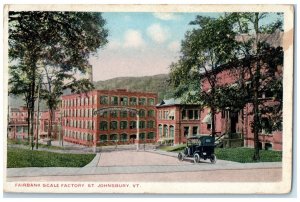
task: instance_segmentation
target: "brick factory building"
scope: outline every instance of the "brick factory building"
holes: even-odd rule
[[[8,135],[9,138],[14,139],[21,140],[28,139],[28,129],[29,131],[27,119],[28,121],[28,111],[26,107],[21,107],[17,108],[11,108],[9,111]],[[39,119],[39,126],[37,130],[36,126],[37,128],[37,112],[34,113],[34,137],[36,138],[37,131],[39,135],[39,139],[47,138],[48,136],[48,132],[49,112],[47,111],[42,111],[38,114],[40,114]],[[59,129],[58,126],[60,119],[59,111],[55,111],[53,125],[53,129],[51,134],[51,138],[57,138]]]
[[[181,104],[180,99],[175,99],[173,98],[168,100],[164,100],[156,106],[157,108],[157,116],[156,114],[157,122],[157,141],[163,143],[174,144],[178,144],[186,142],[186,138],[192,136],[199,135],[201,132],[200,128],[201,124],[200,115],[200,105],[188,104]]]
[[[63,114],[62,127],[65,141],[88,146],[94,146],[116,144],[127,144],[134,143],[137,138],[137,131],[139,131],[139,142],[155,142],[156,133],[155,106],[157,102],[157,93],[137,92],[133,92],[122,89],[118,89],[116,90],[94,90],[87,93],[77,94],[73,94],[62,96],[62,107],[61,109]],[[130,109],[138,110],[139,122],[137,125],[137,117]],[[94,114],[94,112],[98,111],[102,109],[102,113]],[[139,124],[139,129],[136,128]]]

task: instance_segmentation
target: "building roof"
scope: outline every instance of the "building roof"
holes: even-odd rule
[[[176,105],[180,105],[181,103],[181,99],[177,98],[176,99],[174,98],[170,98],[172,99],[163,100],[158,104],[155,106],[167,106]]]

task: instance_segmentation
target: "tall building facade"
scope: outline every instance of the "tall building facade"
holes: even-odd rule
[[[64,141],[90,146],[116,144],[127,144],[136,142],[138,132],[140,142],[155,142],[156,132],[156,119],[155,106],[157,102],[157,93],[137,92],[133,92],[123,89],[118,89],[116,90],[94,90],[87,93],[79,94],[74,94],[62,96],[62,126],[64,137]],[[134,114],[134,110],[139,111]],[[102,113],[96,113],[100,111]]]

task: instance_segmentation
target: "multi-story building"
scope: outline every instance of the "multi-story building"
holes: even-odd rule
[[[181,104],[179,99],[175,99],[173,98],[168,100],[164,100],[159,104],[156,105],[157,111],[156,120],[157,118],[157,141],[166,143],[175,144],[185,143],[187,138],[193,136],[201,134],[200,126],[201,128],[200,111],[200,105],[186,104]]]
[[[62,96],[62,109],[64,141],[90,146],[113,144],[126,144],[135,142],[137,138],[137,130],[139,134],[139,142],[155,142],[156,133],[155,106],[157,102],[157,93],[137,92],[133,92],[123,89],[118,89],[116,90],[94,90],[86,93],[66,95]],[[134,109],[138,111],[138,116],[134,113]],[[101,113],[95,114],[99,109]],[[137,125],[137,119],[139,120]]]
[[[239,111],[234,111],[229,108],[224,109],[217,112],[215,116],[215,130],[217,134],[230,134],[240,138],[243,142],[243,145],[247,147],[254,147],[254,134],[251,127],[253,120],[253,105],[249,102]],[[240,72],[245,70],[241,68],[234,68],[234,69],[227,65],[214,72],[216,76],[216,86],[229,86],[233,88],[238,85]],[[261,149],[267,149],[282,150],[282,131],[278,130],[278,131],[269,132],[265,130],[261,130],[259,133],[259,143]],[[201,133],[211,133],[211,118],[210,109],[205,106],[201,114],[201,118],[202,122],[201,127]],[[261,103],[265,106],[270,106],[278,104],[278,103],[270,92],[261,92],[259,99]],[[278,64],[278,66],[274,68],[274,76],[278,78],[282,77],[282,66]],[[207,79],[203,79],[201,85],[202,89],[208,92],[211,87]],[[251,89],[251,82],[247,76],[247,71],[244,81],[247,88]],[[265,124],[269,124],[268,118],[263,116],[261,121]],[[263,70],[261,74],[264,74]]]
[[[8,137],[14,139],[18,139],[22,140],[24,139],[28,139],[28,129],[29,131],[28,124],[28,111],[26,107],[22,107],[18,108],[11,108],[9,111]],[[48,136],[49,115],[49,111],[40,111],[39,114],[39,124],[37,128],[37,112],[34,112],[34,137],[36,138],[37,131],[39,135],[39,139],[47,138]],[[58,109],[54,114],[54,118],[52,124],[52,129],[51,138],[53,139],[57,138],[58,132],[58,125],[60,121],[59,113]]]

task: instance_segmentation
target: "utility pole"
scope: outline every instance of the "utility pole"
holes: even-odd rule
[[[136,150],[139,151],[139,111],[136,112],[137,122],[136,126],[137,128],[136,143]]]

